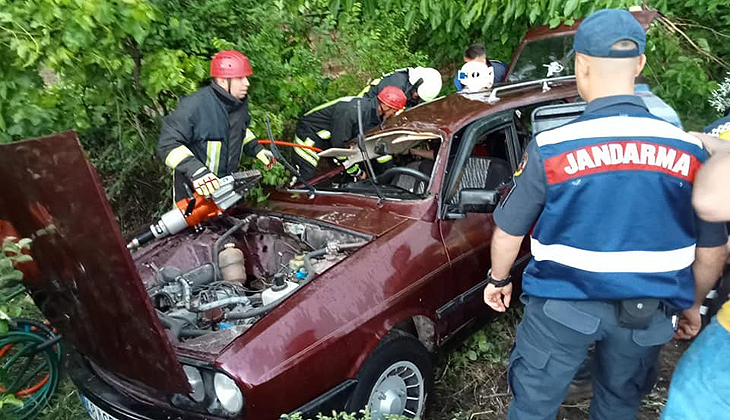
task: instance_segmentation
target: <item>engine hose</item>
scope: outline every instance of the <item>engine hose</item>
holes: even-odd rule
[[[304,255],[304,266],[307,272],[306,276],[300,284],[300,286],[306,284],[313,279],[317,275],[311,264],[311,259],[317,257],[324,255],[328,252],[328,248],[323,248],[318,250],[312,251]],[[338,245],[337,249],[340,250],[356,249],[361,247],[367,244],[367,241],[363,241],[351,243]]]
[[[22,406],[5,405],[0,413],[21,419],[29,419],[34,417],[47,403],[57,388],[59,377],[59,359],[55,348],[51,345],[44,346],[42,350],[38,348],[48,341],[44,336],[32,332],[12,331],[0,339],[0,349],[3,349],[3,353],[0,357],[0,367],[5,371],[23,372],[12,379],[8,376],[9,383],[4,382],[0,388],[0,396],[10,394],[18,398],[23,402]],[[34,380],[43,372],[47,374],[39,381]],[[31,367],[31,362],[41,362]],[[10,352],[14,348],[20,349],[15,352]]]
[[[192,307],[188,309],[194,312],[203,312],[224,306],[236,304],[242,304],[247,305],[251,303],[250,299],[246,296],[235,296],[221,299],[203,304],[197,307]]]
[[[242,219],[229,229],[220,237],[216,241],[214,245],[211,258],[212,258],[214,271],[214,282],[222,279],[220,271],[219,262],[219,252],[220,248],[225,240],[238,230],[249,223],[254,216],[253,214],[249,215]]]

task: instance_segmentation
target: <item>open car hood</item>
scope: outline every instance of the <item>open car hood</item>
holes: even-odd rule
[[[53,325],[82,353],[101,367],[127,379],[137,381],[164,392],[190,392],[189,384],[148,298],[94,169],[85,158],[75,132],[67,131],[49,136],[0,146],[0,219],[11,224],[21,237],[32,239],[30,252],[35,268],[25,271],[24,281],[36,304]]]

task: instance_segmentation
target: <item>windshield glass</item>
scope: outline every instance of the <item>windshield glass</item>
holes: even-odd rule
[[[566,35],[537,40],[526,43],[518,58],[514,68],[508,78],[508,82],[520,82],[540,79],[548,77],[554,77],[574,75],[574,62],[572,56],[573,34]]]
[[[435,159],[440,145],[440,139],[422,139],[405,141],[401,140],[382,142],[373,148],[380,151],[371,155],[371,162],[380,191],[386,197],[404,200],[410,200],[421,199],[427,195]],[[359,162],[349,167],[349,172],[344,170],[334,175],[317,182],[314,186],[318,191],[336,191],[377,196],[377,191],[372,180],[366,174],[367,170],[364,162]]]

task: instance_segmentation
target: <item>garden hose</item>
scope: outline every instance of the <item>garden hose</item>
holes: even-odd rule
[[[0,379],[0,396],[9,394],[21,401],[22,405],[5,405],[1,413],[3,418],[32,419],[46,405],[58,386],[61,351],[58,337],[54,335],[51,329],[36,321],[22,319],[17,321],[15,330],[0,338],[0,369],[4,374]]]

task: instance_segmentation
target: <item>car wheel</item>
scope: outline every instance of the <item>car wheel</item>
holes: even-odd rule
[[[431,356],[422,344],[413,336],[397,331],[393,331],[387,335],[366,360],[357,375],[358,383],[347,406],[348,411],[353,412],[368,407],[372,420],[384,420],[386,415],[401,415],[411,418],[422,417],[425,410],[427,397],[433,385],[433,364]]]

